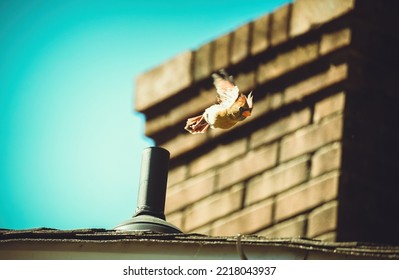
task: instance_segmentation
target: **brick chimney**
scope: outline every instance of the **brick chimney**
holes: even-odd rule
[[[185,232],[196,232],[211,235],[257,234],[273,237],[287,237],[302,236],[330,241],[362,241],[399,244],[399,224],[396,217],[399,212],[399,125],[399,93],[396,85],[398,74],[398,41],[395,3],[386,1],[334,0],[322,1],[298,0],[261,17],[192,51],[187,51],[136,78],[135,109],[146,116],[146,135],[171,152],[166,208],[167,219]],[[254,115],[230,130],[213,130],[203,135],[191,135],[183,129],[186,119],[202,113],[204,109],[215,103],[215,93],[210,74],[223,67],[235,77],[237,83],[243,93],[254,92]]]

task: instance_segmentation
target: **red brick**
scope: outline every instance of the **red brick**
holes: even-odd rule
[[[307,236],[311,238],[325,233],[331,231],[336,230],[337,225],[337,221],[338,201],[333,201],[329,203],[321,206],[322,207],[317,208],[310,213],[308,219],[308,227]]]
[[[339,169],[341,164],[341,154],[342,152],[340,143],[333,143],[333,144],[322,148],[316,152],[312,158],[311,176],[314,177],[318,176],[324,173],[330,172],[330,171]]]
[[[294,131],[310,123],[311,117],[311,113],[309,107],[298,112],[295,112],[288,116],[280,119],[266,126],[261,128],[253,133],[250,137],[250,147],[254,148],[277,139],[284,135]]]
[[[322,36],[320,46],[320,54],[324,55],[331,52],[346,46],[349,46],[351,42],[352,38],[352,34],[350,29],[349,28],[346,28],[339,30],[332,33],[324,34]]]
[[[169,214],[177,210],[184,208],[193,203],[205,197],[210,195],[214,191],[215,179],[215,171],[211,171],[189,179],[167,190],[166,201],[165,213]]]
[[[319,124],[306,127],[296,131],[294,134],[287,136],[283,139],[281,143],[280,160],[285,161],[300,155],[308,153],[313,151],[325,145],[338,140],[342,139],[343,127],[343,123],[342,114],[337,116],[329,119]]]
[[[257,72],[257,79],[258,83],[263,83],[267,81],[275,79],[290,71],[291,71],[305,64],[315,60],[318,56],[318,42],[314,42],[303,46],[299,46],[287,52],[280,54],[275,58],[259,65]]]
[[[225,68],[229,65],[229,57],[230,51],[229,47],[231,38],[231,34],[227,34],[225,35],[220,37],[213,41],[214,46],[213,61],[213,70],[215,71],[220,69]]]
[[[268,38],[269,28],[269,22],[270,18],[269,14],[266,14],[253,22],[252,38],[251,53],[253,55],[255,55],[267,49],[268,48],[270,43]]]
[[[231,213],[240,209],[243,195],[243,185],[236,185],[226,191],[212,195],[199,202],[194,204],[186,213],[186,220],[185,224],[184,231],[190,231],[204,225],[221,217],[229,215]]]
[[[238,140],[228,144],[224,145],[221,144],[214,149],[203,155],[195,159],[191,162],[189,167],[191,176],[215,167],[230,161],[234,158],[243,154],[246,152],[247,141],[246,137],[242,139]]]
[[[241,61],[248,56],[249,50],[249,40],[250,24],[245,24],[233,32],[232,46],[231,61],[234,65],[235,64]]]
[[[211,235],[211,229],[212,231],[211,224],[206,224],[208,225],[205,225],[192,231],[192,233],[197,234],[198,234],[209,235],[207,236]]]
[[[170,109],[170,111],[165,113],[161,115],[147,120],[145,128],[145,132],[147,136],[151,137],[152,135],[170,127],[178,125],[184,127],[186,119],[193,116],[193,115],[202,113],[206,108],[214,104],[216,100],[216,91],[213,87],[211,88],[201,88],[198,95],[183,103],[184,104],[177,105]]]
[[[226,218],[219,220],[215,222],[212,228],[212,235],[221,236],[236,235],[240,233],[243,234],[247,234],[256,232],[263,228],[269,226],[272,222],[272,208],[273,202],[272,200],[268,200],[244,209],[236,213],[230,215]]]
[[[194,72],[193,70],[194,80],[197,81],[209,77],[211,73],[211,43],[207,43],[209,44],[202,45],[199,49],[195,51],[194,56]]]
[[[261,98],[260,94],[261,93],[255,90],[254,91],[254,107],[252,111],[252,119],[255,119],[265,114],[277,109],[281,107],[283,103],[283,94],[280,92],[268,93],[265,97]]]
[[[300,100],[305,97],[312,94],[316,93],[318,91],[334,84],[342,81],[348,78],[348,65],[342,64],[337,66],[333,65],[327,71],[311,77],[294,85],[287,87],[284,93],[284,102],[289,103]]]
[[[314,118],[314,122],[318,122],[325,117],[338,112],[342,112],[344,110],[345,102],[345,93],[341,92],[337,94],[336,94],[316,103],[315,107]]]
[[[183,181],[185,179],[186,179],[187,170],[187,166],[183,165],[182,165],[169,170],[168,177],[168,186],[172,186]]]
[[[175,213],[167,215],[166,217],[166,221],[177,227],[181,230],[182,230],[184,225],[183,222],[184,222],[183,217],[183,212],[175,212]]]
[[[221,189],[227,186],[232,185],[238,182],[242,181],[263,171],[275,165],[277,158],[277,144],[266,146],[256,150],[252,150],[244,156],[223,167],[218,170],[219,177],[218,184],[218,189]]]
[[[255,71],[250,71],[252,72],[244,72],[240,73],[235,77],[235,81],[241,92],[245,93],[245,94],[249,93],[250,90],[254,89],[255,85]]]
[[[297,215],[336,198],[338,191],[338,173],[333,173],[316,179],[311,181],[279,195],[276,199],[276,206],[275,219],[278,221]]]
[[[139,111],[143,111],[160,102],[174,95],[191,84],[192,80],[191,71],[191,66],[192,52],[185,52],[173,58],[167,62],[139,76],[136,81],[135,104],[135,110]]]
[[[291,4],[289,4],[279,8],[271,14],[272,23],[271,26],[271,44],[274,46],[282,43],[288,39],[289,21],[290,14]]]
[[[306,216],[302,215],[291,219],[277,224],[271,227],[256,233],[256,235],[267,236],[265,237],[276,238],[290,238],[301,237],[305,236],[305,232]]]
[[[183,126],[182,128],[182,133],[178,135],[174,138],[166,143],[162,143],[161,146],[168,150],[170,153],[170,158],[172,159],[185,153],[203,144],[207,141],[207,135],[205,134],[197,134],[193,135],[188,133],[189,132],[184,131]]]
[[[245,205],[249,205],[259,201],[277,194],[290,188],[294,186],[303,183],[307,179],[308,171],[308,157],[305,157],[280,165],[273,169],[269,170],[258,176],[252,179],[248,182],[245,203]]]
[[[319,25],[327,22],[344,14],[349,12],[354,9],[355,4],[355,0],[331,0],[327,1],[307,0],[297,0],[293,5],[291,18],[290,31],[290,36],[293,37],[302,34]]]

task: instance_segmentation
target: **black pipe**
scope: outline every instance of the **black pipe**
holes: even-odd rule
[[[158,147],[150,147],[143,150],[141,167],[138,199],[138,203],[135,215],[133,216],[146,215],[151,215],[161,219],[165,219],[164,211],[168,172],[168,165],[170,154],[168,150]]]
[[[143,150],[140,177],[138,200],[136,211],[132,218],[115,227],[114,230],[137,231],[144,231],[168,233],[181,233],[181,231],[176,227],[166,222],[164,213],[168,173],[169,151],[160,147],[150,147]]]

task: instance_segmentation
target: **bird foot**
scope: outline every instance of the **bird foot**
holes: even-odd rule
[[[209,127],[209,125],[205,120],[203,116],[204,115],[202,115],[191,118],[189,118],[186,123],[185,129],[191,133],[194,134],[198,133],[202,133],[206,132]]]

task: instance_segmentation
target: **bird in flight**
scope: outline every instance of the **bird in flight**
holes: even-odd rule
[[[240,93],[238,88],[233,81],[233,77],[228,75],[223,69],[212,75],[217,94],[217,104],[211,106],[205,110],[203,114],[195,117],[189,118],[186,123],[185,129],[192,134],[203,133],[207,131],[209,127],[213,129],[217,128],[224,129],[228,129],[232,127],[237,123],[245,119],[250,116],[253,106],[253,99],[252,92],[245,96],[244,94]]]

